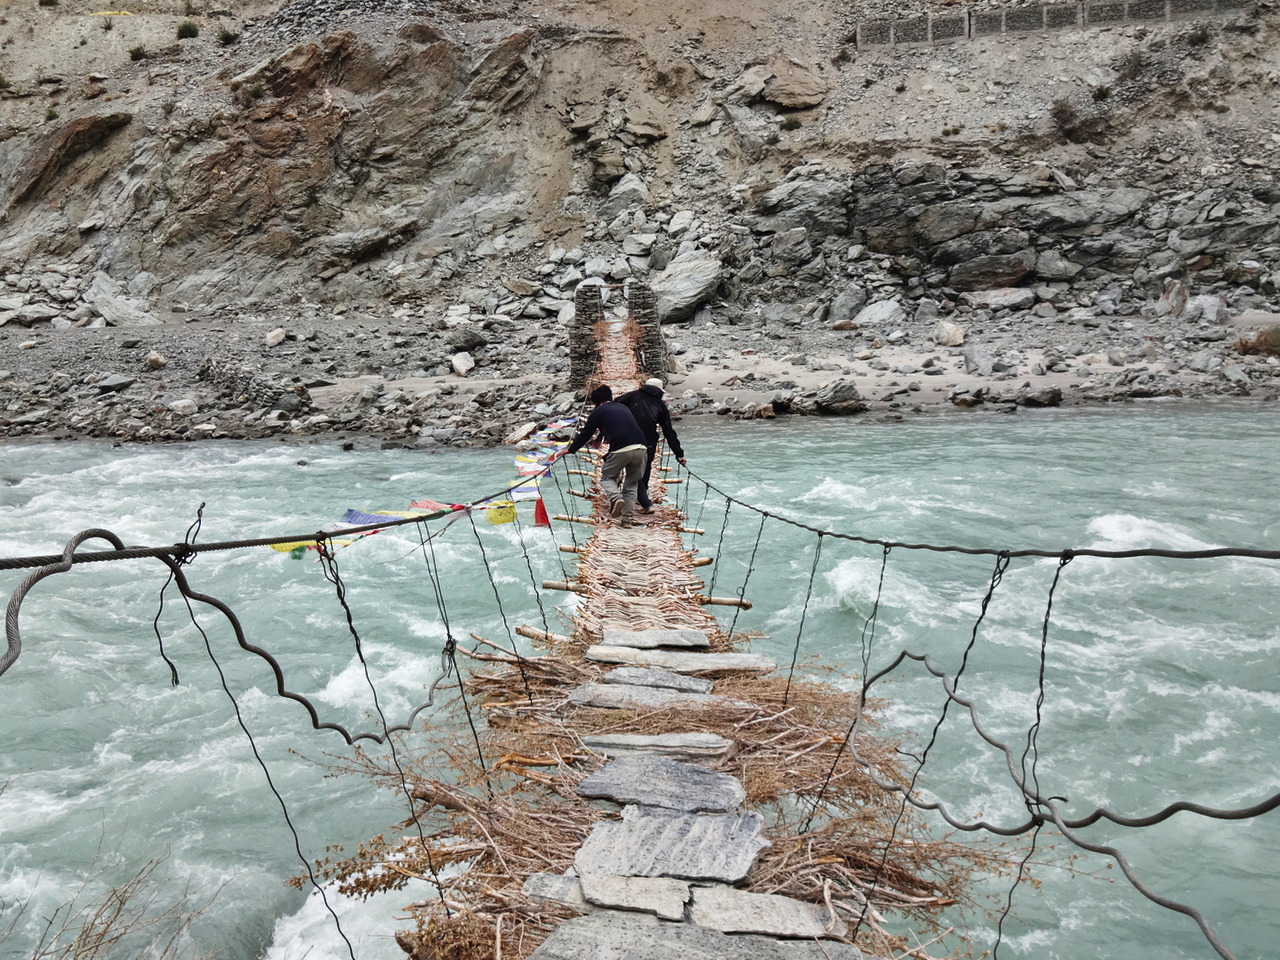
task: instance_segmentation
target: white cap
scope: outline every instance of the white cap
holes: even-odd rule
[[[655,378],[650,378],[645,381],[645,386],[652,386],[662,390],[664,385],[661,379],[654,377]]]

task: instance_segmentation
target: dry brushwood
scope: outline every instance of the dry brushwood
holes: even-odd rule
[[[534,873],[564,874],[593,825],[617,813],[576,796],[575,785],[606,760],[583,746],[581,737],[599,733],[711,732],[736,742],[739,750],[719,768],[743,781],[750,806],[767,813],[769,847],[762,855],[744,888],[818,903],[857,927],[857,944],[870,955],[900,955],[915,941],[889,929],[905,923],[933,936],[941,933],[937,910],[964,900],[965,879],[976,869],[1000,869],[992,854],[933,837],[902,807],[900,795],[883,792],[856,761],[845,742],[858,697],[828,684],[771,677],[728,676],[717,680],[717,693],[754,702],[754,709],[620,711],[579,709],[567,699],[574,686],[597,678],[606,669],[550,648],[545,656],[522,657],[487,640],[466,654],[480,670],[466,681],[471,710],[489,720],[479,757],[468,730],[436,730],[436,750],[414,750],[454,776],[453,781],[440,780],[415,760],[404,766],[414,804],[414,816],[400,825],[396,841],[377,836],[346,856],[317,863],[319,873],[337,881],[342,892],[357,896],[401,888],[413,877],[433,883],[439,895],[408,906],[418,928],[397,935],[415,960],[442,957],[526,957],[561,919],[574,914],[567,906],[532,901],[523,891],[524,881]],[[906,784],[891,741],[860,734],[857,754],[881,776]],[[399,772],[361,751],[341,768],[400,790]]]
[[[1280,356],[1280,326],[1273,326],[1264,329],[1252,338],[1248,339],[1240,338],[1234,346],[1239,354],[1248,355]]]

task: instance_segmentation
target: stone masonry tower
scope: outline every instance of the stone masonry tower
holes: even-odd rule
[[[632,319],[640,328],[641,334],[637,347],[637,365],[642,378],[654,376],[665,379],[667,371],[667,353],[657,312],[655,295],[647,284],[637,282],[630,284],[628,290],[629,311]]]
[[[569,348],[570,369],[569,386],[573,389],[582,389],[599,366],[600,354],[595,332],[597,323],[604,321],[603,302],[599,285],[579,285],[575,295],[575,316],[569,334]]]

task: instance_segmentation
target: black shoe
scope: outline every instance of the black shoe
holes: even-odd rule
[[[621,516],[624,508],[624,504],[623,499],[619,498],[612,501],[610,505],[610,512],[613,517],[617,517]]]

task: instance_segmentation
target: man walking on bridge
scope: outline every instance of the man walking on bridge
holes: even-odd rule
[[[644,473],[647,448],[644,435],[630,409],[614,401],[609,385],[601,385],[591,392],[590,399],[596,406],[567,449],[553,456],[548,462],[578,451],[599,431],[610,447],[602,465],[600,487],[609,499],[611,516],[620,517],[623,528],[632,526],[640,478]]]
[[[671,421],[670,412],[663,398],[663,381],[655,377],[648,379],[640,389],[623,394],[617,401],[631,410],[644,436],[647,450],[644,472],[639,484],[637,499],[641,513],[652,513],[652,504],[649,492],[650,477],[658,440],[658,432],[660,428],[671,450],[681,465],[685,465],[687,461]]]

